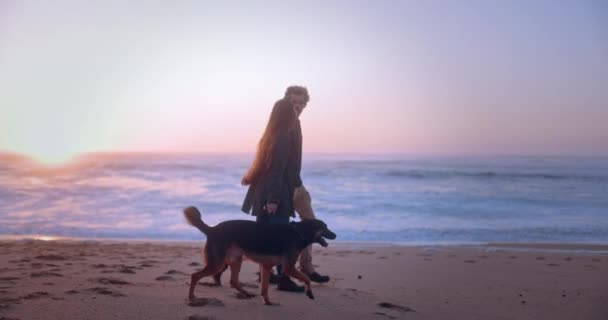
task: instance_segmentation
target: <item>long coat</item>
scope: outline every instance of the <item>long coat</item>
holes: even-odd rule
[[[272,162],[267,174],[261,176],[249,186],[241,210],[246,213],[250,213],[255,216],[268,213],[263,209],[268,202],[274,202],[278,204],[278,208],[275,215],[290,216],[295,217],[293,205],[294,189],[302,185],[300,174],[302,158],[302,136],[300,123],[298,119],[293,129],[278,136],[276,143],[272,149]]]

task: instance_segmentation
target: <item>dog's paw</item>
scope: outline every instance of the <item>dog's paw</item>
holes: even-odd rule
[[[306,294],[309,298],[314,300],[314,296],[312,292],[313,291],[309,289],[309,290],[306,291]]]

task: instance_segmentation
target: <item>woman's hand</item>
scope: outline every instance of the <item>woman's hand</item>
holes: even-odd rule
[[[278,204],[277,204],[273,202],[269,202],[265,207],[266,207],[266,212],[270,214],[275,214],[278,208]]]

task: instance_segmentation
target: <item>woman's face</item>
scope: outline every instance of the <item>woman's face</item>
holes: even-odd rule
[[[304,95],[300,95],[292,94],[290,97],[290,101],[293,106],[294,110],[294,111],[298,117],[302,112],[306,106],[306,99]]]

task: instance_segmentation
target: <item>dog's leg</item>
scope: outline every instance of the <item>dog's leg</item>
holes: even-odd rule
[[[295,261],[294,263],[284,264],[284,268],[283,272],[287,275],[295,278],[305,283],[306,294],[310,299],[314,299],[314,296],[311,289],[311,284],[310,280],[307,275],[306,275],[300,271],[295,268]]]
[[[224,259],[219,257],[214,257],[208,254],[207,259],[207,265],[201,271],[193,273],[190,279],[190,290],[188,293],[188,299],[192,300],[196,298],[194,295],[194,288],[196,288],[196,284],[203,278],[208,276],[213,275],[221,271],[224,266],[225,268]]]
[[[221,286],[221,277],[224,272],[228,267],[228,265],[225,265],[221,271],[213,275],[214,281],[214,286]]]
[[[271,271],[272,265],[260,265],[261,267],[261,295],[265,304],[268,305],[272,305],[272,303],[269,299],[268,294],[268,287]]]
[[[249,298],[254,297],[255,295],[243,289],[239,282],[239,275],[242,263],[242,256],[236,259],[230,263],[231,277],[230,283],[232,288],[234,288],[244,295]]]

